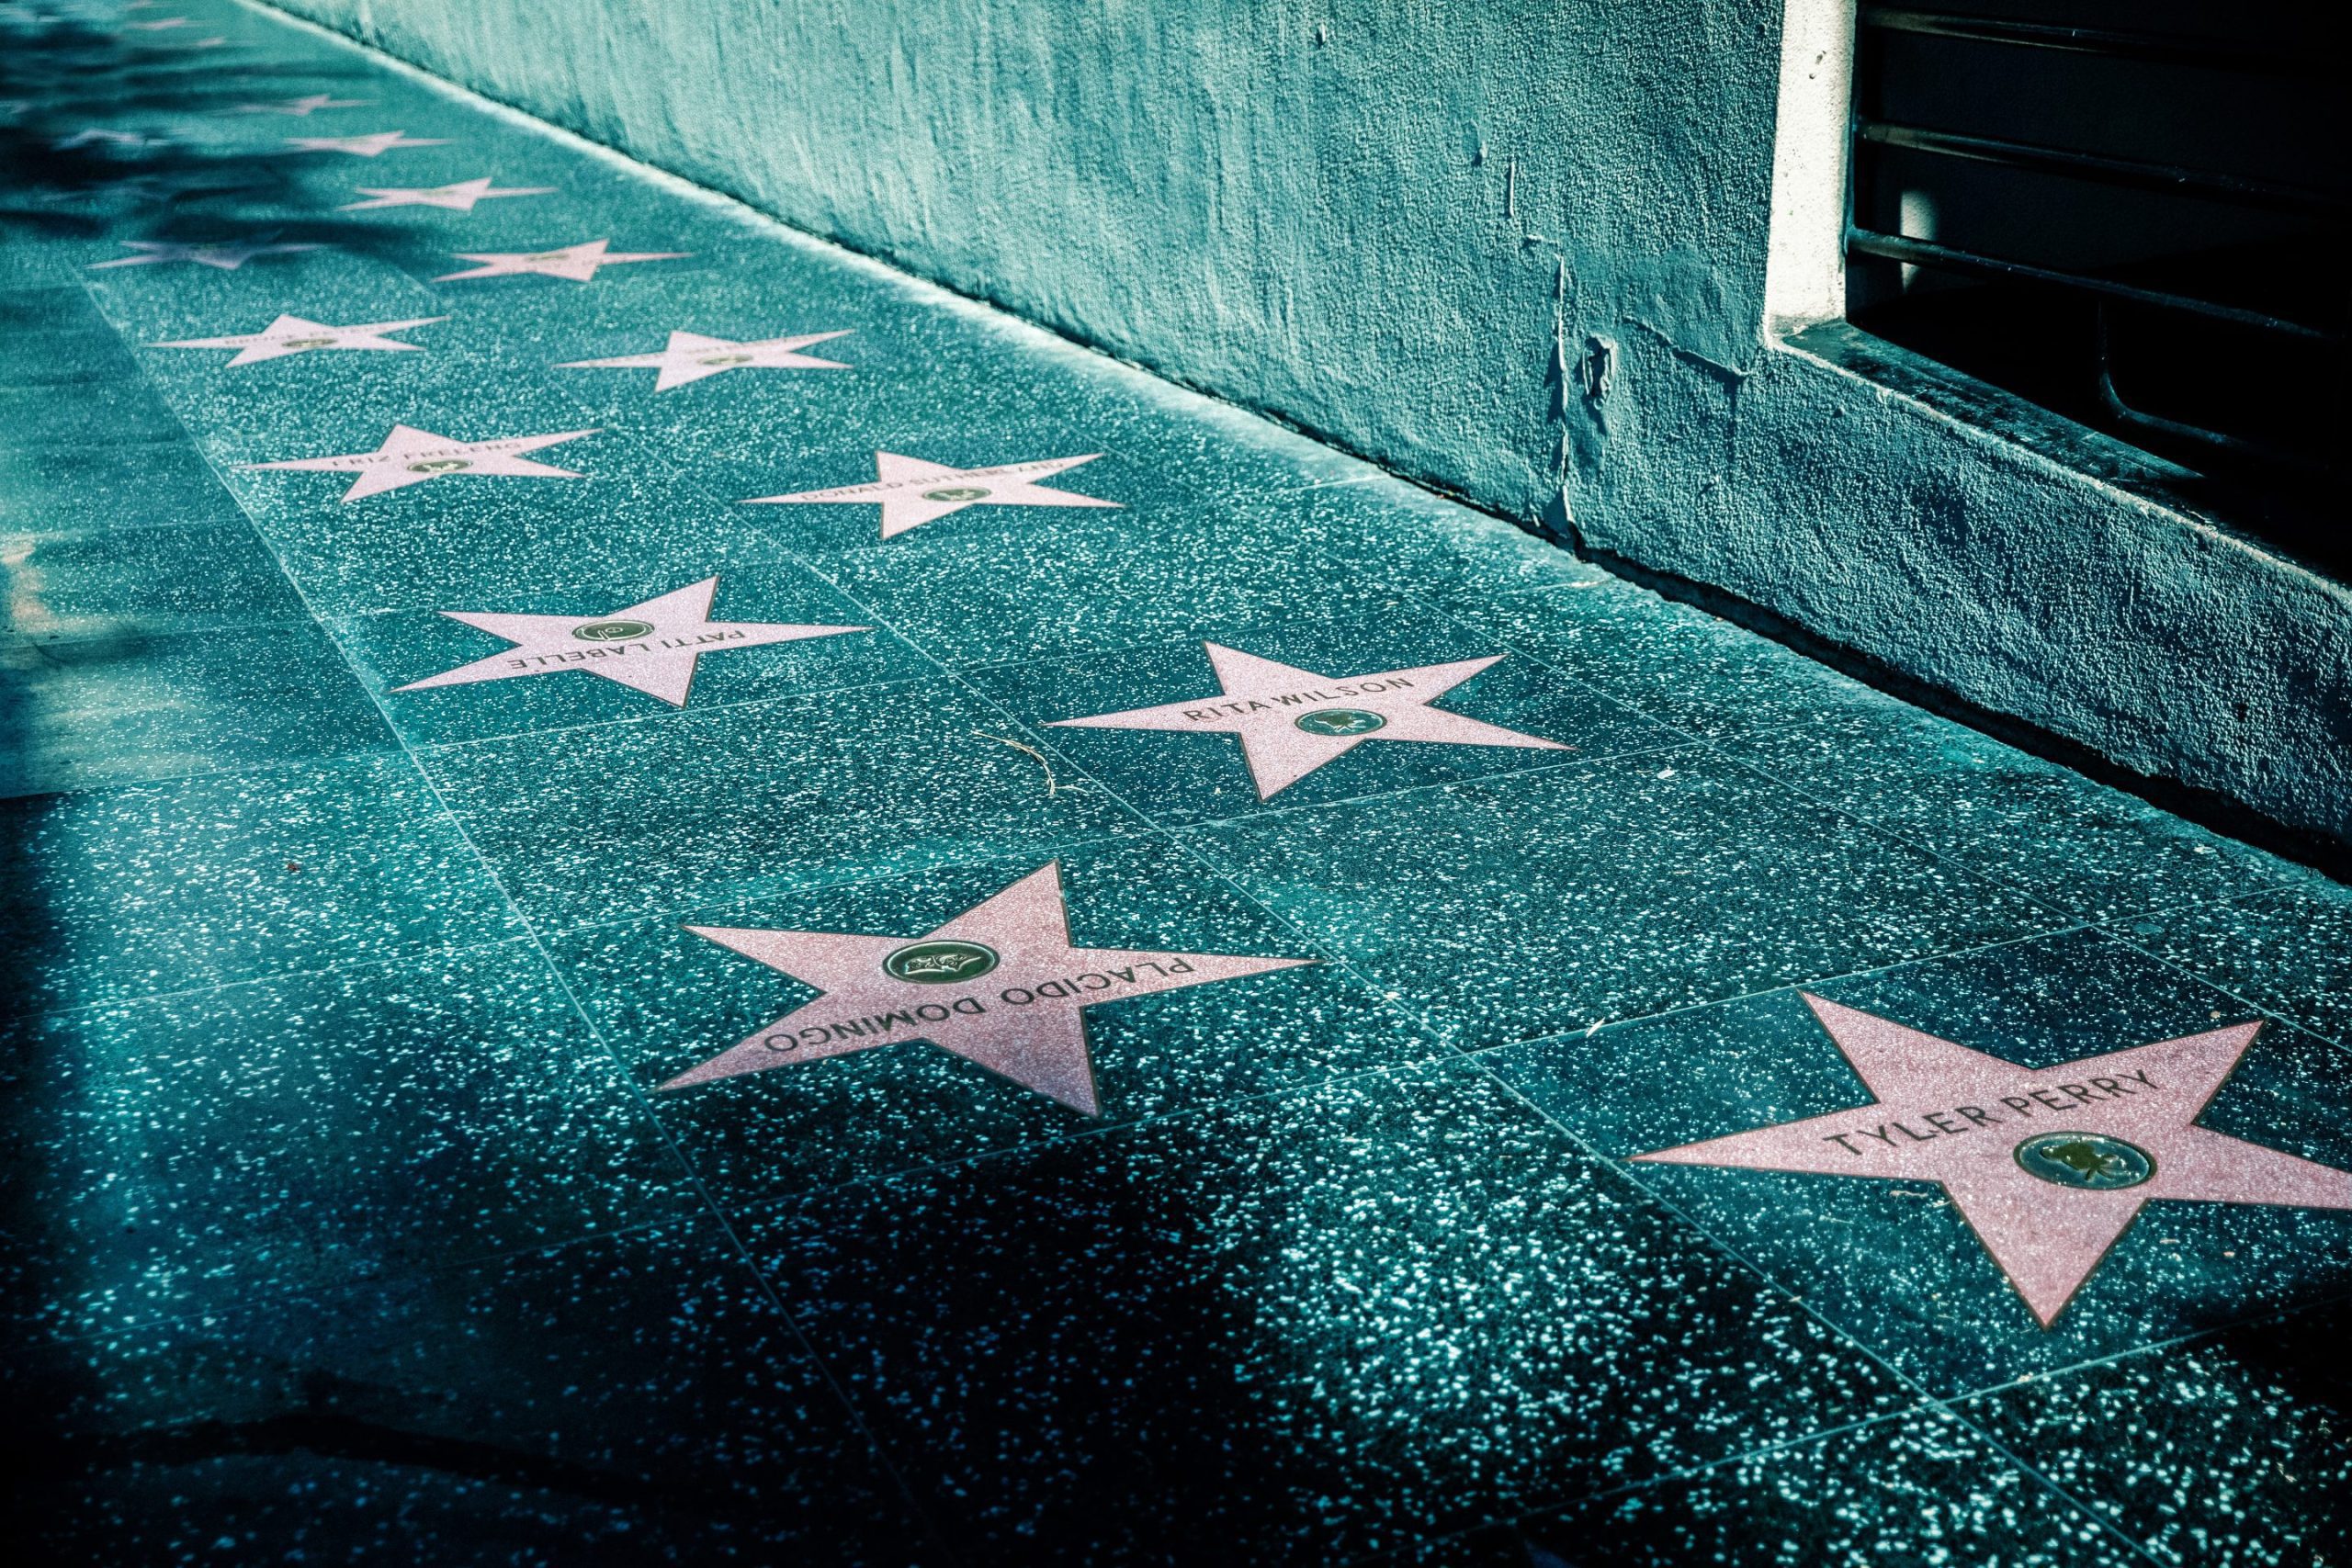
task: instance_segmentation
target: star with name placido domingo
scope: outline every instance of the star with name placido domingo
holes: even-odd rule
[[[1082,1012],[1093,1005],[1298,966],[1316,960],[1076,947],[1069,939],[1057,862],[1031,874],[963,914],[916,936],[899,936],[692,926],[687,929],[822,992],[720,1054],[661,1086],[670,1089],[923,1039],[1086,1115],[1100,1111]]]
[[[2052,1323],[2151,1200],[2352,1209],[2352,1173],[2195,1124],[2262,1027],[2244,1022],[2034,1070],[1876,1016],[1807,995],[1803,998],[1875,1099],[1864,1106],[1637,1156],[1638,1161],[1937,1182],[2044,1327]]]

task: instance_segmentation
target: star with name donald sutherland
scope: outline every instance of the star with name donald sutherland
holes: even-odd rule
[[[242,469],[348,473],[356,477],[341,499],[345,504],[382,492],[445,478],[514,477],[580,478],[578,472],[532,461],[525,454],[599,433],[594,429],[469,442],[396,423],[379,449],[369,453],[237,465]]]
[[[621,608],[591,615],[444,611],[442,615],[508,641],[509,649],[395,689],[407,692],[576,671],[609,680],[680,707],[685,705],[700,660],[705,655],[872,630],[867,626],[712,621],[708,612],[719,580],[715,576]]]
[[[1316,960],[1080,947],[1070,941],[1058,862],[1030,874],[947,922],[913,936],[691,926],[687,930],[790,976],[822,993],[661,1087],[673,1089],[917,1040],[931,1043],[1084,1115],[1097,1115],[1100,1108],[1082,1014],[1090,1006],[1299,966]]]
[[[447,316],[338,326],[317,322],[283,313],[258,333],[201,339],[162,342],[151,346],[188,349],[237,349],[225,367],[235,367],[319,350],[422,352],[422,345],[396,340],[385,334],[449,321]]]
[[[495,187],[490,175],[434,187],[357,187],[364,199],[345,204],[338,209],[346,211],[404,207],[427,207],[469,213],[481,199],[521,197],[555,194],[557,187]]]
[[[1238,737],[1260,798],[1267,799],[1367,741],[1389,741],[1569,750],[1560,742],[1513,731],[1430,705],[1434,701],[1501,660],[1500,655],[1336,678],[1212,643],[1203,644],[1222,689],[1218,694],[1149,707],[1054,721],[1053,727],[1223,734]]]
[[[847,369],[847,365],[798,352],[814,344],[851,334],[845,330],[750,341],[738,341],[673,330],[663,349],[657,353],[564,363],[557,368],[656,368],[658,373],[653,390],[657,393],[733,370],[797,368]]]
[[[582,283],[593,281],[601,267],[613,265],[684,258],[691,253],[610,253],[608,238],[533,253],[456,253],[459,259],[481,264],[473,268],[438,276],[433,281],[449,281],[508,276],[547,276]]]
[[[960,469],[910,457],[876,451],[876,481],[831,489],[747,499],[747,504],[876,504],[881,511],[881,537],[887,539],[973,506],[1032,506],[1118,508],[1120,503],[1048,487],[1039,481],[1096,459],[1101,454]]]
[[[1636,1156],[1638,1161],[1938,1183],[2043,1328],[2052,1324],[2151,1201],[2352,1209],[2352,1173],[2195,1124],[2254,1041],[2261,1022],[2240,1023],[2034,1069],[1933,1036],[1889,1020],[1805,994],[1803,998],[1874,1098],[1863,1106]]]

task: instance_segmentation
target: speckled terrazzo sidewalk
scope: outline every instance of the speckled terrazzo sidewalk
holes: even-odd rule
[[[5,875],[7,1395],[15,1559],[102,1563],[634,1563],[2294,1564],[2352,1562],[2343,1302],[2352,1288],[2352,899],[2342,886],[1925,713],[1290,434],[1110,364],[227,0],[0,7],[0,877]]]

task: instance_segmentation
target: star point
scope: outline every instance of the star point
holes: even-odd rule
[[[1438,698],[1500,661],[1501,655],[1345,677],[1330,677],[1210,642],[1203,643],[1222,688],[1219,695],[1133,710],[1054,721],[1050,727],[1236,735],[1261,799],[1267,799],[1367,741],[1396,740],[1570,750],[1561,742],[1520,733],[1430,705]]]
[[[450,281],[505,276],[547,276],[582,283],[594,280],[600,266],[668,259],[682,259],[692,253],[609,253],[609,239],[599,240],[534,253],[456,253],[458,258],[483,264],[470,269],[440,276],[433,281]]]
[[[881,510],[881,537],[887,539],[973,506],[1044,506],[1117,509],[1121,503],[1045,486],[1040,481],[1096,459],[1100,454],[961,469],[902,455],[876,451],[877,479],[870,483],[749,499],[745,504],[877,504]]]
[[[433,187],[358,187],[360,196],[369,198],[345,204],[339,210],[359,210],[414,206],[434,208],[470,213],[481,200],[555,194],[557,187],[495,187],[490,175]]]
[[[1937,1182],[2042,1326],[2052,1325],[2151,1200],[2352,1209],[2352,1174],[2195,1124],[2257,1035],[2260,1021],[2235,1024],[2033,1069],[1809,994],[1803,998],[1874,1098],[1870,1104],[1634,1156],[1650,1162]]]
[[[865,626],[711,621],[708,611],[719,580],[716,575],[604,615],[580,615],[442,611],[443,615],[503,639],[513,646],[503,651],[395,689],[407,692],[578,671],[616,682],[680,707],[685,706],[702,655],[872,630]]]
[[[379,448],[373,452],[311,458],[237,465],[241,469],[339,472],[356,475],[355,481],[340,500],[347,503],[379,493],[448,477],[514,477],[582,478],[579,473],[530,460],[523,454],[597,434],[594,429],[475,442],[461,441],[397,423]]]
[[[1309,964],[1317,960],[1075,947],[1069,940],[1059,863],[1053,862],[940,926],[914,937],[691,926],[688,930],[821,992],[729,1049],[660,1086],[668,1090],[913,1040],[925,1040],[1086,1116],[1101,1112],[1082,1012],[1092,1005]]]
[[[448,316],[336,326],[320,323],[283,313],[258,333],[212,338],[160,342],[151,346],[169,348],[239,350],[225,367],[233,367],[321,350],[363,350],[422,352],[422,345],[395,340],[385,334],[449,321]]]
[[[656,353],[559,364],[560,368],[657,368],[658,374],[653,390],[657,393],[733,370],[758,368],[848,369],[847,365],[797,352],[813,344],[849,335],[846,330],[751,341],[738,341],[673,330],[664,349]]]

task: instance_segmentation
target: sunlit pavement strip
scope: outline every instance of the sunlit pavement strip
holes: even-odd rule
[[[2342,1302],[2352,1290],[2352,897],[2339,886],[1931,716],[1293,437],[820,246],[260,13],[195,0],[6,10],[0,87],[18,186],[0,208],[0,777],[6,788],[10,1394],[17,1539],[38,1562],[2321,1562],[2346,1552]]]

